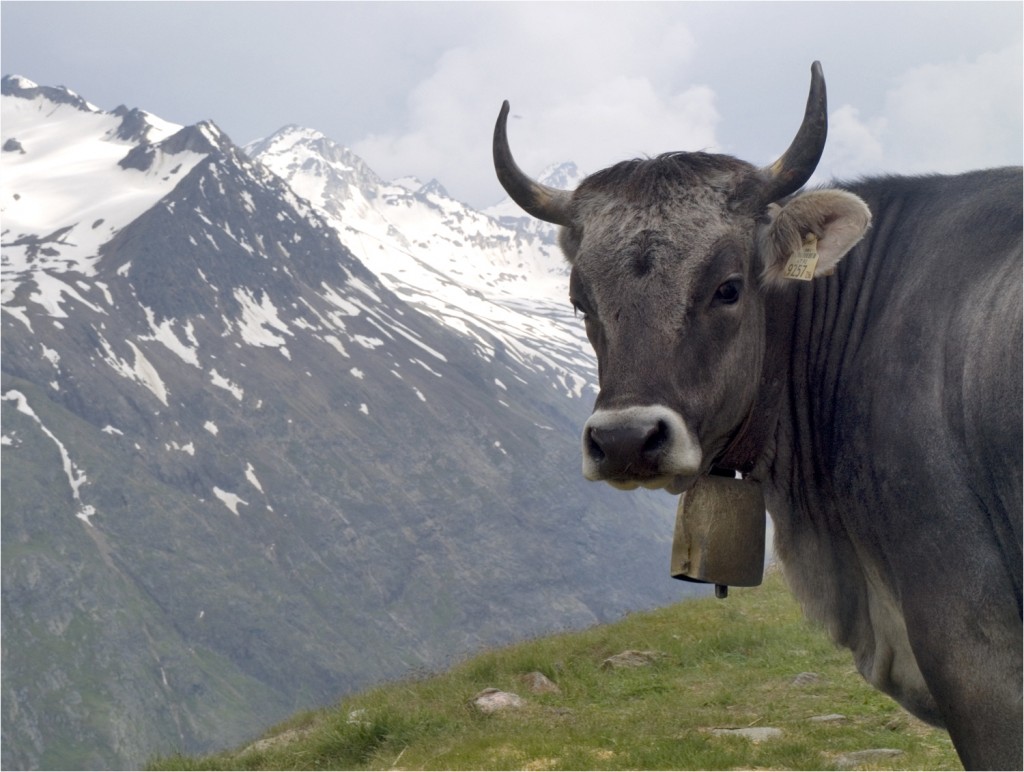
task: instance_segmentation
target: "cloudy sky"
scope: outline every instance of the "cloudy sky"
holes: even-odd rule
[[[48,85],[65,85],[105,110],[126,103],[182,125],[211,118],[239,145],[268,135],[289,123],[311,127],[354,149],[385,179],[410,174],[440,180],[454,197],[483,208],[503,197],[490,166],[489,136],[502,98],[511,100],[510,142],[522,167],[534,174],[553,162],[573,160],[589,172],[618,160],[670,150],[715,150],[767,164],[787,146],[802,116],[812,60],[822,60],[828,86],[831,128],[819,178],[879,172],[951,171],[1022,162],[1022,4],[1018,2],[815,3],[469,2],[4,2],[0,9],[2,71]]]

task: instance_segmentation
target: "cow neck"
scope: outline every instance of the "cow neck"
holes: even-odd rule
[[[782,394],[784,388],[787,357],[782,343],[785,338],[782,320],[778,317],[785,316],[766,307],[765,348],[758,390],[750,410],[741,426],[717,461],[715,467],[739,472],[745,476],[752,472],[763,453],[777,424]]]

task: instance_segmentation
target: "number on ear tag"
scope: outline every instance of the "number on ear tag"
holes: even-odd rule
[[[805,238],[803,243],[799,249],[791,255],[784,267],[783,274],[784,278],[805,281],[813,280],[818,260],[817,243],[817,236],[811,232]]]

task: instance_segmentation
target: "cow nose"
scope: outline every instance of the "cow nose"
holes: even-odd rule
[[[631,467],[638,469],[656,467],[658,455],[669,439],[669,425],[662,419],[651,425],[602,427],[588,426],[585,432],[586,451],[595,464],[624,469]]]
[[[699,445],[678,413],[664,406],[652,405],[610,410],[598,410],[588,420],[583,433],[583,474],[589,480],[606,480],[622,487],[634,487],[639,484],[667,485],[669,480],[678,476],[694,475],[698,472],[702,457]]]

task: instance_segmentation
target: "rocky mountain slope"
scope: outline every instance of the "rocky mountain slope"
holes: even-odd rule
[[[549,233],[476,212],[451,200],[438,185],[385,184],[347,151],[308,131],[285,129],[245,154],[210,122],[181,128],[137,109],[101,110],[69,91],[7,76],[2,96],[2,341],[3,759],[5,768],[134,768],[154,753],[228,746],[302,707],[327,704],[352,689],[414,670],[439,666],[483,646],[600,621],[679,598],[689,588],[666,578],[673,502],[666,497],[628,495],[585,483],[579,475],[577,437],[593,396],[591,364],[567,303]]]
[[[490,359],[498,345],[518,363],[536,371],[548,371],[551,384],[577,398],[594,379],[593,358],[582,329],[567,303],[568,267],[556,245],[554,228],[528,217],[509,200],[484,214],[453,200],[435,179],[425,185],[412,177],[389,183],[379,179],[358,157],[316,131],[289,126],[269,138],[246,147],[251,156],[285,179],[293,190],[306,199],[382,282],[419,310],[472,339],[480,355]],[[572,164],[548,170],[548,177],[559,175],[565,187],[577,183],[580,176]]]

